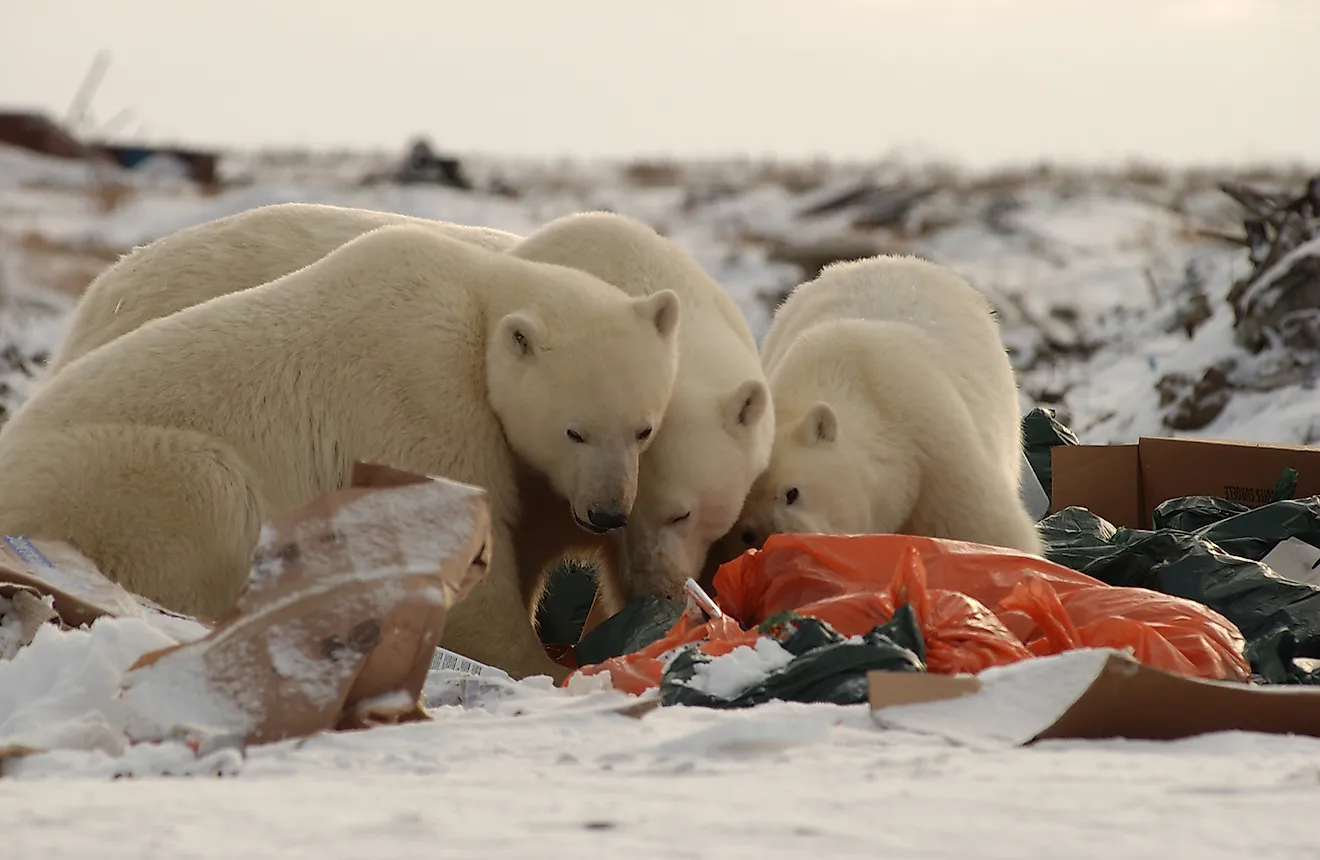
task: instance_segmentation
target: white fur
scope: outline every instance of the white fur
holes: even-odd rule
[[[43,381],[75,359],[149,321],[233,291],[265,283],[311,263],[350,240],[377,227],[395,224],[427,225],[444,234],[499,252],[520,240],[517,235],[489,228],[468,226],[396,214],[318,204],[288,203],[263,206],[189,227],[129,252],[90,283],[74,310],[67,334],[54,352],[42,377]]]
[[[731,297],[678,245],[637,220],[606,212],[587,212],[564,216],[548,223],[505,252],[533,260],[571,266],[601,278],[633,296],[650,296],[663,289],[673,290],[683,300],[678,379],[661,429],[641,461],[638,500],[627,526],[619,532],[617,551],[625,593],[606,596],[614,605],[645,593],[681,598],[684,579],[699,576],[711,544],[733,526],[754,480],[768,465],[774,434],[774,417],[767,385],[751,330]]]
[[[979,292],[947,268],[913,257],[883,256],[827,266],[815,280],[799,286],[778,309],[761,349],[776,408],[776,438],[770,466],[753,489],[733,538],[758,546],[768,533],[904,533],[971,541],[1039,553],[1042,544],[1019,496],[1021,443],[1017,385],[990,305]]]
[[[731,527],[754,480],[768,464],[775,426],[765,377],[749,325],[729,295],[679,246],[638,221],[605,212],[580,213],[553,220],[525,239],[514,234],[374,211],[313,204],[277,204],[194,226],[135,250],[96,278],[80,301],[69,332],[52,361],[46,378],[79,356],[147,322],[213,298],[270,281],[313,262],[349,240],[386,223],[422,224],[455,238],[536,261],[555,263],[586,271],[637,297],[668,288],[683,299],[679,378],[661,431],[642,460],[639,494],[629,522],[616,539],[582,543],[582,552],[603,555],[607,576],[601,583],[611,611],[642,592],[679,596],[684,578],[698,575],[710,544]],[[532,530],[519,534],[520,558],[541,559],[558,542],[554,535]],[[583,368],[584,383],[603,369]]]
[[[582,271],[513,258],[446,237],[428,227],[388,225],[352,240],[311,265],[266,284],[219,297],[145,324],[61,369],[0,429],[0,531],[72,541],[121,584],[176,611],[215,617],[228,609],[246,576],[261,522],[345,484],[354,461],[364,460],[474,484],[486,488],[492,513],[491,570],[481,585],[449,615],[443,641],[449,647],[518,675],[566,673],[546,656],[531,622],[544,569],[515,556],[512,539],[528,510],[540,515],[549,498],[568,499],[579,520],[595,509],[630,510],[635,492],[641,430],[659,426],[676,376],[680,301],[671,291],[636,300]],[[546,552],[563,554],[579,536],[562,501]],[[568,429],[584,435],[587,445],[566,438]],[[583,367],[601,369],[583,385]]]

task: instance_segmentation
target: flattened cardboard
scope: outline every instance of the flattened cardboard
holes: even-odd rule
[[[181,734],[190,738],[235,735],[250,743],[262,743],[329,730],[424,718],[419,697],[448,612],[484,576],[489,558],[490,520],[484,488],[372,466],[355,469],[354,487],[324,495],[305,507],[275,517],[263,528],[250,577],[233,610],[200,640],[146,654],[124,676],[122,700],[135,716],[128,730],[134,741],[156,740]]]
[[[18,633],[15,641],[6,649],[0,652],[0,659],[10,658],[16,650],[32,642],[41,626],[49,622],[58,620],[58,616],[53,607],[46,602],[41,594],[34,590],[15,586],[6,595],[12,602],[11,612],[17,623]],[[6,620],[9,623],[8,614]]]
[[[1267,503],[1284,468],[1295,468],[1300,475],[1294,496],[1305,497],[1320,493],[1320,448],[1192,438],[1141,437],[1136,444],[1060,446],[1051,449],[1053,481],[1051,511],[1056,512],[1072,505],[1085,508],[1118,526],[1150,529],[1152,510],[1166,500],[1193,495],[1207,495],[1227,499],[1252,508]]]
[[[1037,726],[1019,739],[1023,745],[1049,739],[1102,739],[1175,740],[1213,732],[1233,731],[1320,736],[1320,689],[1291,686],[1265,686],[1195,679],[1144,666],[1120,651],[1093,649],[1094,660],[1085,655],[1074,661],[1080,672],[1091,672],[1091,680],[1077,687],[1081,692],[1059,707],[1057,699],[1036,709]],[[882,723],[886,709],[914,705],[929,705],[963,699],[958,705],[974,716],[979,703],[976,697],[984,688],[979,678],[876,671],[868,674],[869,699],[872,712]],[[1027,673],[1057,658],[1032,658],[1017,665]]]
[[[67,542],[33,539],[19,535],[0,535],[0,595],[8,596],[18,589],[52,596],[60,620],[68,626],[75,627],[90,623],[99,616],[138,617],[143,613],[133,595],[103,575],[93,563]]]

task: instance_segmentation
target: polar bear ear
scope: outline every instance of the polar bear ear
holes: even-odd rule
[[[503,317],[497,326],[496,337],[504,345],[518,358],[530,359],[535,357],[543,342],[541,325],[529,315],[519,312],[514,312]]]
[[[673,339],[678,329],[681,308],[679,296],[673,290],[665,289],[644,298],[635,299],[635,306],[640,316],[652,323],[662,340],[669,341]]]
[[[748,379],[737,388],[726,400],[724,409],[725,419],[732,432],[737,432],[755,426],[767,411],[770,399],[769,391],[765,383],[757,379]]]
[[[802,441],[807,445],[824,444],[831,444],[836,441],[838,433],[838,423],[836,413],[828,403],[822,402],[817,402],[808,410],[801,423],[800,430]]]

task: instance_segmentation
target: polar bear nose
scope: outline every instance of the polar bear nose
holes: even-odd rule
[[[620,509],[611,507],[612,508],[600,508],[588,509],[588,524],[603,533],[615,529],[624,527],[628,520],[627,514]]]

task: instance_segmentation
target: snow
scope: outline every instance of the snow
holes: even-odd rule
[[[697,665],[693,676],[685,685],[720,698],[731,699],[765,678],[768,674],[789,664],[794,656],[773,639],[759,638],[753,646],[740,646],[708,663]]]
[[[475,677],[446,664],[432,668],[423,694],[434,720],[244,748],[221,734],[196,751],[178,740],[129,745],[126,731],[135,706],[169,720],[169,708],[216,714],[226,705],[179,695],[177,687],[140,682],[127,700],[116,693],[125,669],[142,653],[202,635],[199,626],[148,611],[141,619],[100,620],[84,631],[42,627],[33,643],[0,664],[0,744],[50,751],[0,760],[0,842],[4,856],[226,858],[446,855],[467,857],[716,856],[1115,858],[1315,856],[1312,810],[1320,799],[1320,739],[1226,733],[1177,742],[1063,741],[1017,746],[1041,711],[1068,699],[1092,657],[1080,652],[1048,665],[1058,678],[1045,686],[1010,668],[984,674],[982,692],[947,704],[889,709],[878,723],[865,707],[771,703],[747,710],[657,708],[637,718],[617,712],[633,700],[599,676],[556,690],[542,678],[516,682],[494,672]],[[977,177],[914,165],[784,167],[750,162],[677,165],[678,185],[649,185],[615,164],[473,163],[469,173],[480,188],[494,178],[514,190],[509,196],[358,183],[380,157],[233,158],[227,172],[236,183],[217,192],[200,192],[168,171],[150,175],[51,159],[0,146],[0,345],[29,360],[58,341],[77,290],[115,256],[174,230],[266,203],[297,200],[384,209],[526,233],[556,214],[605,207],[642,218],[677,238],[728,289],[760,335],[776,299],[802,275],[777,247],[855,237],[948,264],[988,292],[1000,313],[1028,406],[1059,401],[1061,416],[1087,442],[1130,441],[1140,434],[1183,435],[1165,427],[1154,383],[1167,373],[1198,374],[1227,357],[1263,373],[1280,355],[1247,356],[1234,343],[1226,291],[1247,266],[1245,252],[1199,235],[1199,228],[1234,230],[1238,212],[1205,176],[1171,173],[1156,183],[1111,172],[1038,171]],[[1235,392],[1224,412],[1194,435],[1298,443],[1318,438],[1320,403],[1297,381],[1268,390]],[[854,209],[807,217],[801,212],[863,180],[936,189],[891,229],[854,228]],[[711,692],[732,694],[784,659],[780,646],[762,643],[713,661],[695,681]],[[1203,290],[1213,315],[1190,336],[1172,323],[1193,287]],[[20,366],[0,367],[0,404],[13,411],[34,383]]]

